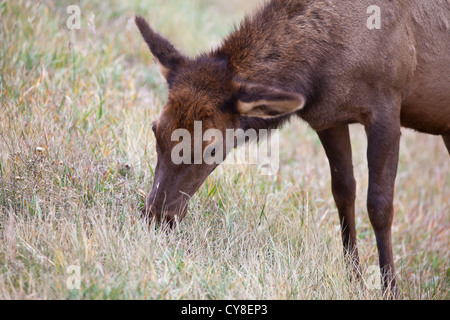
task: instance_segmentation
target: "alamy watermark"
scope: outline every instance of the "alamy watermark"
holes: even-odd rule
[[[372,265],[370,266],[369,266],[366,272],[365,282],[366,286],[369,290],[376,290],[381,289],[381,274],[380,267],[377,265]]]
[[[259,130],[251,129],[246,130],[240,129],[227,129],[224,133],[217,129],[210,129],[203,131],[203,123],[200,121],[194,121],[194,127],[193,138],[190,131],[183,129],[178,129],[174,130],[171,137],[171,142],[178,142],[173,148],[171,152],[171,159],[173,163],[177,165],[184,164],[206,164],[210,165],[217,164],[247,164],[259,166],[260,174],[265,175],[273,175],[277,173],[279,169],[279,129],[263,129]],[[250,145],[251,142],[258,142],[257,148],[252,148]],[[234,154],[230,152],[237,147],[239,147]]]
[[[381,8],[376,5],[372,5],[367,8],[367,9],[366,13],[371,15],[370,16],[367,20],[367,28],[370,30],[375,30],[373,29],[380,30],[381,28]]]
[[[72,265],[67,268],[66,272],[69,276],[66,281],[67,288],[70,290],[80,290],[81,288],[81,270],[80,266],[74,265]]]
[[[71,15],[67,18],[66,25],[69,30],[73,30],[75,29],[79,30],[81,28],[81,24],[80,20],[81,16],[81,11],[79,6],[75,5],[70,5],[69,7],[68,5],[66,12]]]

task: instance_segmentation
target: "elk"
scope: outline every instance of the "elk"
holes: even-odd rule
[[[369,172],[369,184],[367,196],[367,211],[375,233],[383,284],[386,291],[397,292],[391,235],[394,190],[399,154],[399,144],[402,126],[421,132],[441,136],[450,153],[450,4],[448,0],[425,1],[421,0],[314,0],[272,0],[242,21],[218,48],[192,59],[184,55],[165,38],[153,30],[142,16],[135,16],[135,22],[168,83],[169,93],[167,104],[152,128],[156,138],[157,163],[152,190],[147,197],[143,213],[147,218],[172,224],[186,215],[188,201],[218,164],[174,164],[171,160],[171,151],[177,143],[171,140],[171,133],[180,127],[192,132],[195,121],[202,121],[204,131],[213,128],[223,132],[228,129],[277,128],[292,117],[300,117],[318,134],[329,161],[332,184],[331,189],[339,214],[344,252],[358,273],[360,267],[355,226],[355,203],[356,183],[353,172],[349,125],[357,122],[364,126],[368,141],[367,157]],[[381,29],[367,28],[367,8],[375,4],[381,8]],[[211,142],[203,142],[202,148],[227,148]]]

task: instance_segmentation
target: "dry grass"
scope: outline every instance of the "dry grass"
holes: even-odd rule
[[[315,133],[298,120],[282,129],[281,168],[278,177],[261,177],[252,166],[225,166],[214,173],[191,201],[189,215],[174,233],[146,227],[139,217],[138,210],[143,201],[142,194],[150,189],[155,161],[154,140],[149,123],[156,118],[164,104],[167,89],[132,21],[134,13],[142,14],[186,52],[194,54],[215,44],[229,31],[233,21],[257,3],[238,1],[187,1],[175,0],[78,2],[82,11],[81,30],[65,29],[68,1],[0,1],[0,103],[0,299],[372,299],[381,297],[381,290],[371,290],[362,282],[350,281],[342,255],[337,213],[331,195],[327,160]],[[402,297],[408,299],[448,299],[450,283],[449,253],[450,243],[450,160],[441,139],[404,130],[395,200],[394,247]],[[356,178],[358,182],[357,223],[361,260],[365,267],[378,264],[375,241],[366,212],[367,168],[364,156],[366,144],[363,129],[352,126]],[[69,266],[79,266],[81,273],[80,289],[70,290],[67,285]]]

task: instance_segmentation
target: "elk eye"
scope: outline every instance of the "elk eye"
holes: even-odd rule
[[[152,126],[152,130],[156,137],[156,126],[154,123]]]

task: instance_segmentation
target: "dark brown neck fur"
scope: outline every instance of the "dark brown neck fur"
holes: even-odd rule
[[[320,92],[323,74],[320,67],[321,63],[334,48],[342,43],[340,29],[334,10],[324,1],[296,0],[274,0],[269,3],[259,10],[255,15],[246,17],[236,30],[225,39],[221,47],[211,53],[211,57],[225,60],[237,80],[268,85],[303,94],[307,99],[307,107],[313,105],[320,97]],[[290,117],[286,116],[269,120],[253,119],[244,119],[242,127],[260,128],[277,127],[287,121]]]
[[[223,58],[227,60],[232,73],[241,80],[279,87],[304,94],[311,95],[314,75],[320,63],[330,51],[334,47],[340,43],[339,27],[335,18],[331,17],[334,13],[332,9],[327,9],[327,4],[321,1],[297,0],[274,0],[258,11],[255,15],[245,18],[238,28],[224,40],[222,47],[213,52],[212,56]]]

